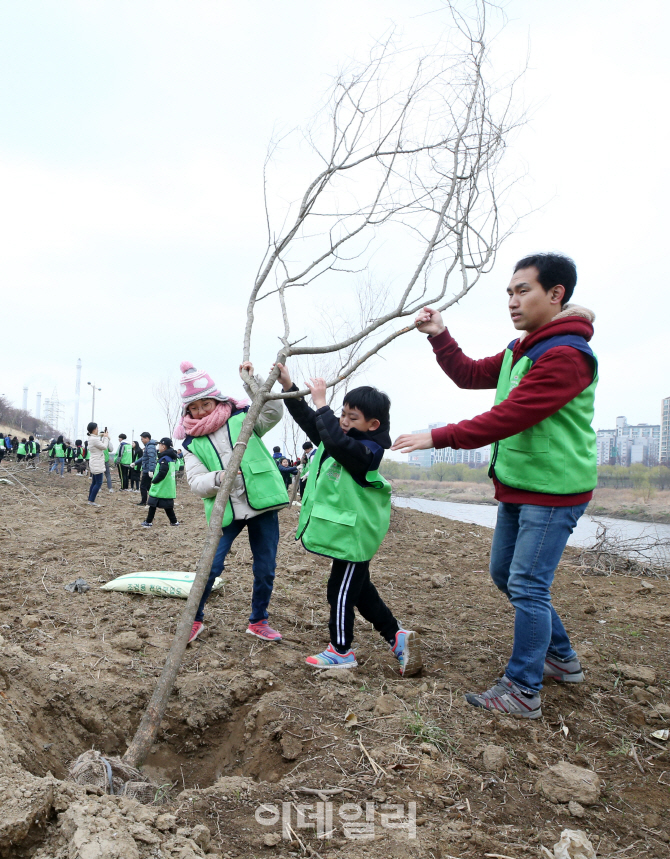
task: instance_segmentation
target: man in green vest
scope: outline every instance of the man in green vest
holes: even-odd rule
[[[399,436],[392,448],[404,452],[434,448],[472,449],[492,443],[490,472],[499,506],[490,559],[491,578],[515,608],[514,646],[503,677],[484,693],[468,693],[465,699],[474,706],[523,718],[538,718],[542,715],[540,693],[544,679],[580,684],[585,675],[562,622],[552,604],[550,590],[556,568],[569,537],[588,504],[597,481],[596,436],[591,426],[599,364],[588,343],[593,335],[593,312],[569,303],[578,277],[573,260],[558,254],[535,254],[519,261],[507,290],[511,323],[521,335],[495,356],[478,360],[467,358],[444,326],[440,312],[428,307],[417,315],[416,328],[428,336],[439,365],[459,387],[473,389],[496,388],[495,404],[490,411],[468,420],[423,433]]]
[[[307,383],[316,412],[302,398],[285,400],[290,415],[318,448],[310,466],[296,536],[307,550],[333,559],[327,587],[327,598],[330,608],[330,644],[326,650],[305,660],[313,668],[351,668],[357,666],[353,645],[355,609],[376,628],[398,660],[401,674],[407,676],[418,673],[422,666],[419,637],[414,631],[403,629],[376,589],[370,578],[369,565],[388,531],[391,507],[391,486],[378,472],[384,453],[390,446],[390,400],[386,394],[368,385],[347,391],[339,420],[327,403],[325,381],[318,377]],[[277,364],[283,391],[297,390],[285,365]]]
[[[115,459],[121,483],[121,491],[130,491],[128,487],[130,467],[132,463],[132,443],[128,442],[126,433],[120,433],[118,437],[119,442],[119,446],[115,455]]]
[[[175,474],[177,458],[176,452],[172,447],[172,440],[168,437],[164,437],[157,444],[158,458],[148,494],[148,510],[146,518],[140,525],[151,528],[157,507],[164,509],[171,525],[175,527],[179,525],[174,509],[174,501],[176,497],[176,487]]]

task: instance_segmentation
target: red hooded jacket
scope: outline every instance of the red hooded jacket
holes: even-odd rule
[[[431,430],[435,448],[474,449],[514,435],[539,423],[559,410],[593,382],[593,361],[588,355],[570,346],[556,346],[542,355],[504,401],[474,418]],[[447,330],[429,339],[439,365],[458,387],[466,389],[496,389],[505,350],[492,357],[476,360],[466,357],[452,336]],[[557,317],[531,334],[515,341],[513,348],[514,362],[518,361],[528,349],[540,341],[559,334],[580,335],[588,341],[592,338],[594,314],[584,308],[574,305],[567,305]],[[546,506],[571,506],[589,502],[592,492],[569,496],[538,493],[517,489],[501,484],[494,476],[495,496],[498,501]]]

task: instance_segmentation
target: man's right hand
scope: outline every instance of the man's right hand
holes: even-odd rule
[[[446,329],[440,312],[428,307],[424,307],[417,315],[415,321],[416,327],[420,332],[432,337],[442,333]]]

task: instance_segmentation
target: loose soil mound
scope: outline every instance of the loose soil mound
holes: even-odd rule
[[[188,650],[159,736],[144,769],[161,788],[155,806],[97,794],[64,780],[69,763],[87,748],[122,756],[158,677],[184,601],[100,591],[99,585],[120,574],[143,569],[194,569],[204,536],[202,505],[180,484],[177,511],[182,527],[172,528],[159,510],[153,529],[142,529],[138,494],[100,491],[101,508],[86,506],[87,479],[21,470],[14,472],[42,503],[17,486],[0,485],[0,856],[70,859],[220,856],[423,857],[540,856],[566,828],[586,830],[601,856],[667,856],[669,839],[670,751],[651,732],[670,726],[668,648],[670,584],[661,578],[645,589],[638,578],[588,577],[568,551],[556,575],[555,600],[587,669],[587,682],[575,688],[548,683],[543,693],[543,719],[530,723],[492,716],[464,704],[463,692],[487,688],[503,669],[511,649],[513,613],[486,573],[492,531],[403,509],[393,510],[391,529],[371,569],[378,588],[404,624],[422,633],[425,666],[421,675],[402,680],[386,645],[364,621],[356,623],[357,670],[314,673],[303,660],[327,644],[326,560],[305,553],[293,540],[297,512],[284,510],[271,622],[285,635],[281,644],[266,644],[245,634],[252,581],[250,552],[244,534],[237,540],[224,576],[226,585],[208,603],[205,634]],[[85,594],[65,592],[64,586],[82,576],[93,588]],[[403,819],[386,805],[399,805]],[[411,817],[416,802],[415,838]]]

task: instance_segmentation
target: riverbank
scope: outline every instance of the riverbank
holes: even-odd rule
[[[670,491],[658,491],[647,496],[641,491],[627,489],[597,488],[587,511],[591,516],[604,516],[635,521],[670,524]],[[496,505],[492,483],[488,482],[483,483],[406,480],[395,479],[391,481],[395,495],[403,497],[415,497],[433,500],[463,503]]]

